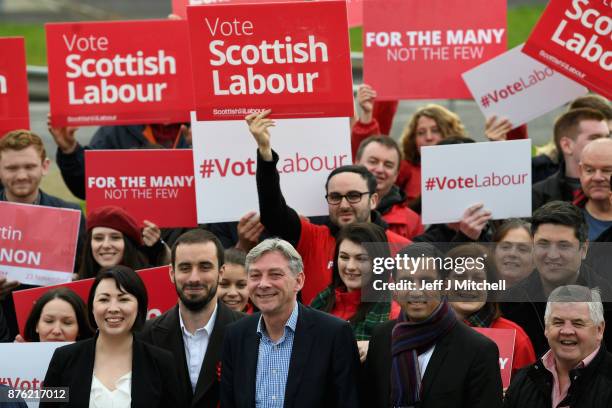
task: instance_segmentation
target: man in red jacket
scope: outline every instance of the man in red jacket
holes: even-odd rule
[[[373,222],[385,228],[389,242],[406,245],[411,241],[387,229],[388,225],[382,219],[379,213],[375,210],[378,203],[377,185],[375,177],[363,166],[350,165],[337,168],[330,173],[325,186],[330,220],[327,225],[316,225],[301,217],[287,205],[280,189],[279,176],[276,166],[279,159],[277,154],[271,149],[269,127],[274,126],[274,121],[268,118],[270,110],[252,114],[246,117],[249,129],[258,144],[256,177],[261,218],[261,222],[271,236],[278,236],[290,242],[298,251],[302,257],[307,278],[301,292],[303,303],[309,304],[313,297],[331,283],[331,274],[336,233],[344,226],[356,222]]]
[[[411,239],[424,231],[420,216],[406,205],[406,195],[395,183],[399,173],[401,154],[399,147],[395,141],[389,137],[381,135],[377,136],[370,136],[361,142],[356,153],[355,163],[365,166],[376,178],[377,184],[376,191],[380,200],[376,209],[389,226],[390,230],[406,238]]]

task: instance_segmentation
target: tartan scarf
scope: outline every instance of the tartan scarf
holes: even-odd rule
[[[370,340],[374,327],[381,323],[388,321],[391,308],[391,304],[388,302],[376,302],[366,315],[363,321],[355,322],[351,320],[349,322],[357,341],[366,340]],[[311,302],[310,307],[321,311],[327,303],[330,296],[335,296],[335,291],[332,286],[328,286],[315,297]]]
[[[457,323],[457,318],[445,297],[440,304],[427,319],[421,322],[410,322],[403,310],[393,328],[391,346],[392,350],[391,383],[391,401],[394,407],[411,407],[420,401],[421,385],[421,375],[418,363],[418,355],[428,350],[450,331]]]
[[[491,326],[495,317],[495,309],[492,304],[486,303],[481,309],[469,316],[464,320],[469,326],[474,327],[481,327],[486,328]]]

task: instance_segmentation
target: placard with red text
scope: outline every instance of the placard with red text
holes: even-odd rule
[[[193,162],[196,188],[198,223],[237,221],[247,212],[259,209],[257,187],[255,176],[257,162],[256,144],[243,121],[194,121],[192,122],[193,142]],[[351,156],[349,118],[319,118],[315,119],[282,119],[276,121],[276,126],[271,129],[274,150],[279,156],[277,167],[280,174],[280,183],[286,202],[302,216],[324,215],[328,213],[324,187],[328,174],[335,168],[352,163]]]
[[[23,284],[38,285],[50,285],[71,281],[74,265],[81,214],[78,210],[12,203],[0,201],[0,277],[6,277],[10,280],[17,280]]]
[[[193,157],[191,149],[158,150],[89,150],[85,151],[87,211],[109,205],[121,206],[142,225],[144,220],[150,221],[161,227],[197,227],[195,188],[194,184]]]
[[[507,389],[510,384],[514,353],[514,347],[516,332],[514,329],[504,329],[482,328],[473,328],[477,331],[496,343],[499,351],[499,362],[501,373],[503,389]]]
[[[469,143],[439,146],[425,146],[421,148],[421,179],[422,221],[423,225],[447,223],[460,221],[465,211],[471,206],[482,203],[485,209],[491,211],[493,219],[531,217],[531,194],[532,190],[531,177],[531,139],[487,143]]]
[[[26,402],[28,408],[39,408],[39,400],[33,399],[25,399],[28,395],[28,391],[33,392],[42,388],[44,379],[51,359],[56,348],[70,344],[69,342],[32,342],[28,343],[0,343],[0,376],[0,383],[15,390],[25,391],[25,395],[20,395]],[[4,407],[7,400],[10,403],[16,400],[15,398],[6,398],[12,394],[8,394],[7,389],[0,390],[0,404]],[[59,393],[57,397],[62,397]],[[22,406],[16,404],[12,406]]]
[[[203,7],[189,7],[187,11],[191,38],[191,52],[193,60],[196,111],[198,120],[241,120],[251,112],[271,108],[275,118],[344,117],[353,116],[352,76],[345,1],[324,1],[269,4],[246,4]]]
[[[364,51],[364,82],[376,89],[379,100],[419,99],[472,98],[461,77],[462,73],[506,51],[506,0],[369,0],[364,3],[363,47]]]
[[[522,44],[517,47],[480,65],[463,74],[465,82],[485,117],[494,115],[508,119],[515,128],[551,111],[556,108],[586,93],[588,89],[527,55],[521,52]]]
[[[189,120],[189,112],[193,107],[192,73],[188,42],[188,29],[186,21],[152,20],[139,21],[76,23],[58,23],[46,24],[47,46],[49,70],[49,92],[52,123],[56,126],[77,126],[166,123],[185,122]]]
[[[30,129],[29,121],[28,90],[24,41],[23,37],[16,37],[14,38],[0,38],[0,138],[7,132],[17,129]]]
[[[524,46],[523,52],[567,76],[581,83],[592,90],[612,99],[612,4],[605,0],[551,0]]]
[[[177,296],[175,288],[169,277],[169,266],[162,266],[160,267],[150,268],[137,271],[144,283],[147,290],[148,298],[147,319],[157,317],[174,306],[177,301]],[[22,335],[27,319],[34,304],[43,294],[52,289],[59,287],[66,287],[72,290],[78,295],[87,303],[89,291],[95,279],[91,278],[58,285],[14,291],[13,296],[19,331]]]

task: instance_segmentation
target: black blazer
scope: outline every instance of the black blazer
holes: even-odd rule
[[[172,355],[167,351],[145,343],[135,338],[133,344],[131,395],[131,408],[154,408],[179,407],[183,406],[179,396],[179,392]],[[68,404],[53,402],[41,403],[40,408],[59,407],[70,407],[81,408],[89,405],[95,355],[96,337],[81,341],[56,349],[50,362],[44,381],[44,387],[69,387],[69,400]]]
[[[359,407],[358,388],[359,355],[352,330],[347,322],[332,316],[304,306],[300,304],[285,392],[284,407],[307,408],[350,407]],[[228,326],[224,344],[221,383],[221,407],[226,408],[237,407],[248,408],[255,407],[256,377],[260,337],[257,333],[257,326],[261,314],[258,313]]]
[[[156,318],[148,321],[139,335],[142,340],[171,352],[176,360],[176,370],[183,400],[186,401],[186,407],[217,407],[219,400],[219,380],[217,369],[220,365],[223,340],[226,326],[242,318],[246,315],[232,310],[218,300],[216,319],[194,393],[192,389],[188,370],[184,344],[180,324],[178,305]]]
[[[421,400],[417,408],[497,408],[502,406],[502,386],[499,362],[499,353],[496,344],[462,323],[458,323],[449,333],[436,344],[423,378]],[[391,352],[391,334],[396,320],[383,323],[376,327],[371,338],[367,358],[364,366],[362,390],[365,406],[386,408],[390,406]]]

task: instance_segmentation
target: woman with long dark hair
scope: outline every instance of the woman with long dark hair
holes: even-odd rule
[[[359,346],[360,356],[363,361],[367,352],[367,343],[371,337],[373,328],[379,323],[384,322],[397,316],[399,312],[399,306],[393,307],[391,300],[380,299],[380,294],[373,293],[373,280],[378,279],[388,281],[388,273],[377,275],[373,273],[374,258],[390,258],[390,250],[386,234],[380,226],[372,223],[354,223],[346,226],[340,232],[336,239],[332,277],[332,283],[315,297],[311,303],[311,307],[321,310],[348,321],[351,325]]]

